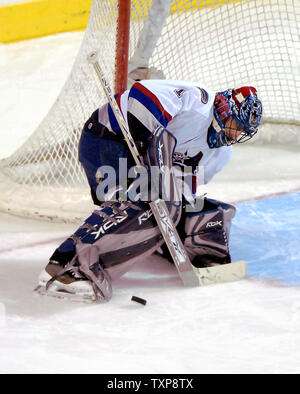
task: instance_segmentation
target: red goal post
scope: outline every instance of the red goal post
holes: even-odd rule
[[[115,80],[115,91],[119,92],[127,89],[128,62],[129,49],[130,29],[130,0],[124,0],[119,2],[117,25],[116,50]]]

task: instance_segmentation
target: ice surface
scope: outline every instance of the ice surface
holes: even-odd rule
[[[233,260],[239,259],[243,255],[248,263],[248,278],[272,281],[278,285],[285,286],[300,286],[300,219],[300,192],[282,196],[274,197],[262,200],[245,203],[237,205],[237,212],[232,229],[231,240],[232,245],[231,249]]]
[[[173,266],[158,256],[150,258],[137,266],[114,285],[114,296],[108,304],[90,305],[37,295],[33,293],[37,278],[47,259],[59,242],[74,230],[72,226],[38,222],[1,215],[0,241],[0,301],[6,308],[5,321],[0,329],[0,372],[71,373],[75,372],[124,373],[200,373],[204,372],[239,373],[300,373],[300,298],[299,223],[293,219],[299,217],[300,193],[239,205],[232,231],[231,243],[233,259],[245,258],[248,262],[248,274],[246,279],[238,282],[191,289],[182,286]],[[146,307],[130,301],[132,294],[147,299]]]
[[[72,225],[35,221],[0,213],[0,372],[47,373],[201,373],[206,372],[269,373],[300,373],[300,268],[299,243],[300,193],[291,194],[238,204],[237,214],[232,227],[231,246],[233,260],[246,259],[248,263],[247,279],[237,282],[193,289],[183,287],[173,266],[158,256],[143,261],[114,285],[114,296],[108,304],[90,305],[39,296],[33,293],[39,273],[58,244],[77,227]],[[80,42],[79,33],[69,33],[0,47],[0,72],[1,156],[9,155],[28,135],[45,114],[61,87],[70,69],[71,61],[75,56]],[[234,147],[233,161],[205,189],[209,196],[227,201],[242,201],[260,196],[296,190],[300,188],[299,153],[294,147],[248,146]],[[147,299],[147,305],[143,306],[130,301],[132,294]],[[61,55],[64,51],[70,53],[65,65]]]

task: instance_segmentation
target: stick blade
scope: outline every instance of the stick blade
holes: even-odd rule
[[[199,281],[199,286],[204,286],[212,284],[229,282],[238,280],[242,279],[246,276],[247,270],[247,265],[245,261],[240,261],[212,267],[202,268],[194,268],[194,269]]]

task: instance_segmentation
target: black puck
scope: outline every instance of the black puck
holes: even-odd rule
[[[146,305],[147,300],[146,302],[146,300],[136,296],[132,296],[131,301],[134,301],[141,304]]]

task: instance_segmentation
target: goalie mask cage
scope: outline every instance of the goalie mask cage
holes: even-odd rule
[[[118,90],[126,87],[129,59],[130,71],[136,66],[152,67],[162,72],[165,78],[196,81],[218,91],[249,84],[257,88],[263,104],[264,125],[253,140],[262,141],[299,143],[300,139],[297,129],[300,122],[299,102],[297,94],[300,90],[299,64],[296,59],[299,48],[299,0],[118,0],[94,0],[84,38],[70,74],[60,94],[47,115],[32,136],[10,157],[0,161],[0,178],[1,186],[0,209],[19,215],[68,221],[79,221],[88,215],[92,207],[87,181],[77,157],[77,148],[83,125],[94,110],[106,102],[91,65],[86,60],[90,51],[98,51],[99,61],[110,83]]]

